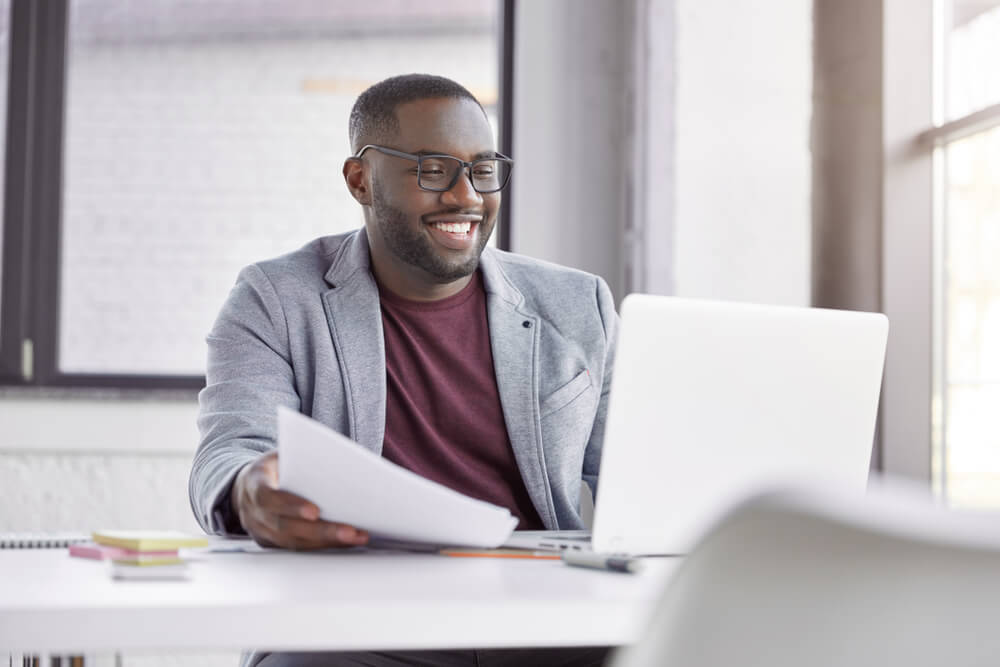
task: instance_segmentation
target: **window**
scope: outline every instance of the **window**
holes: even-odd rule
[[[942,3],[936,16],[939,50],[936,114],[941,123],[931,135],[939,142],[935,153],[936,169],[938,264],[935,275],[937,351],[935,396],[939,406],[935,457],[940,487],[951,505],[1000,507],[1000,385],[1000,143],[1000,70],[992,64],[1000,61],[1000,0],[949,0]]]
[[[160,0],[138,3],[127,0],[73,0],[64,7],[65,61],[60,190],[49,194],[61,202],[47,226],[55,232],[40,246],[30,291],[45,309],[32,319],[33,383],[129,386],[199,386],[203,372],[204,337],[242,265],[296,249],[314,237],[354,229],[362,223],[360,210],[342,184],[341,163],[349,151],[346,120],[355,96],[370,84],[394,74],[419,70],[451,77],[467,86],[486,106],[496,129],[500,83],[499,4],[496,0],[454,0],[418,5],[381,0],[358,4],[339,0]],[[38,276],[45,261],[53,264],[57,278],[47,291]],[[38,29],[54,42],[51,23]],[[8,341],[5,351],[8,358],[16,352]],[[24,372],[9,381],[25,383]]]

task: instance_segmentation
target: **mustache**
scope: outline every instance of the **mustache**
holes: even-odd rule
[[[485,212],[481,210],[467,209],[451,208],[432,212],[421,215],[421,218],[437,217],[451,215],[462,215],[478,217],[482,219],[485,218]]]

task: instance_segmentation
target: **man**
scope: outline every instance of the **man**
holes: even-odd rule
[[[377,83],[358,97],[349,120],[353,152],[342,168],[347,187],[365,212],[363,230],[318,239],[294,253],[243,269],[209,336],[207,385],[200,395],[200,444],[189,481],[192,506],[202,527],[209,533],[248,533],[259,542],[298,550],[363,545],[369,540],[364,528],[323,521],[315,504],[278,489],[275,407],[285,405],[311,416],[398,464],[466,494],[506,507],[519,518],[519,528],[583,528],[578,502],[582,481],[596,489],[617,322],[612,296],[600,277],[487,248],[512,162],[496,152],[486,114],[472,94],[452,80],[426,75],[405,75]]]

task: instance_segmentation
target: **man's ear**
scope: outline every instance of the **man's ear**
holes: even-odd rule
[[[348,188],[355,199],[362,205],[371,205],[371,192],[368,174],[365,164],[360,159],[351,157],[345,160],[343,167],[343,175]]]

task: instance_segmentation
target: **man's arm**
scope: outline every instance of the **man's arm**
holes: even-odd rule
[[[619,317],[615,309],[614,300],[609,288],[603,279],[597,278],[596,295],[597,309],[603,324],[605,340],[605,364],[600,399],[593,426],[584,457],[582,476],[596,498],[598,478],[608,405],[619,321]]]
[[[280,300],[269,279],[259,267],[251,266],[242,271],[208,337],[208,361],[206,371],[206,386],[199,396],[200,408],[198,422],[201,438],[189,479],[189,497],[198,522],[210,534],[248,533],[260,543],[301,549],[364,544],[368,535],[351,527],[319,520],[319,508],[309,501],[278,489],[277,442],[277,406],[282,405],[297,410],[301,407],[289,352],[288,332]]]

